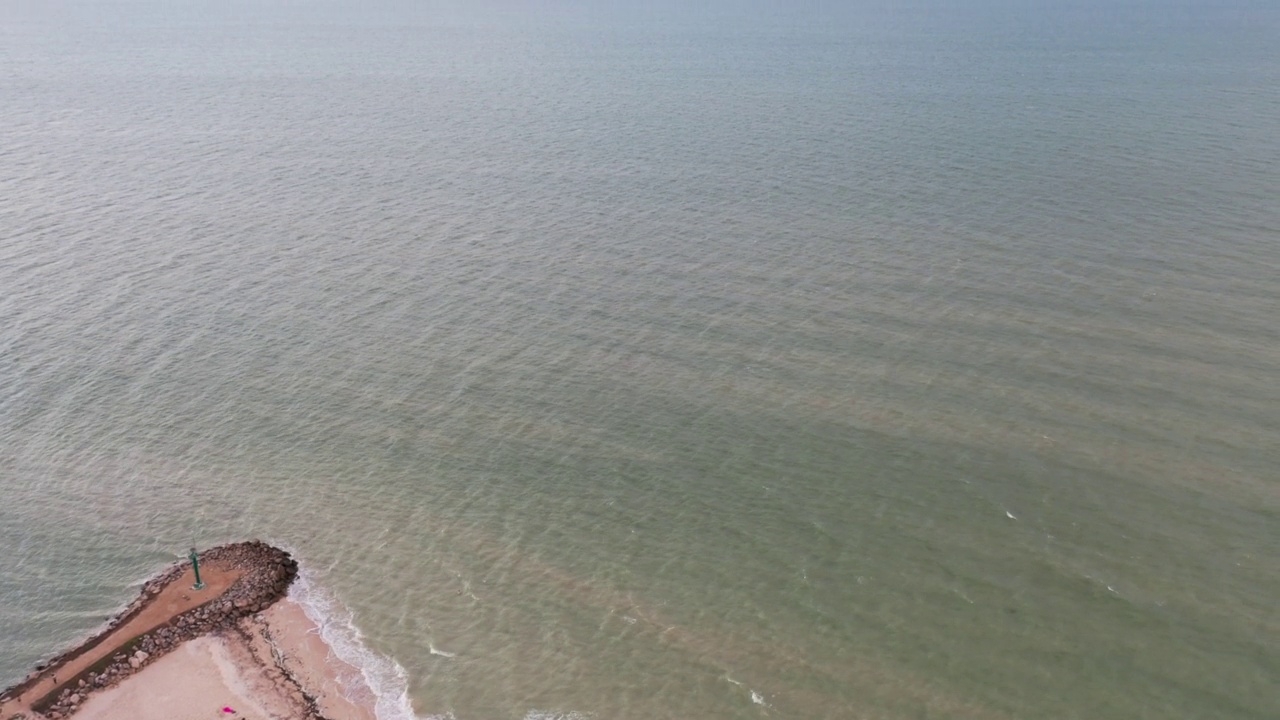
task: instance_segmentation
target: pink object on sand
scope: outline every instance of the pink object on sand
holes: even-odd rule
[[[235,713],[234,709],[233,709],[228,706],[224,706],[221,712],[234,714]]]

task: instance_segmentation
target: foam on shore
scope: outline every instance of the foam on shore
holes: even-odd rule
[[[362,633],[353,621],[353,613],[330,592],[322,587],[308,568],[303,565],[289,590],[287,599],[297,604],[319,631],[320,636],[344,667],[337,672],[346,698],[354,704],[373,707],[377,720],[420,720],[413,710],[408,691],[408,675],[405,669],[392,659],[368,648]],[[354,669],[359,674],[354,678],[350,669]]]

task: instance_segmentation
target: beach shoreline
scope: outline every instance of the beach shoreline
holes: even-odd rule
[[[259,720],[281,717],[322,720],[374,720],[372,692],[362,692],[359,673],[336,658],[301,605],[286,596],[299,567],[287,552],[256,541],[215,547],[200,556],[202,587],[197,588],[191,562],[175,564],[145,583],[139,596],[103,630],[40,666],[22,681],[0,694],[0,717],[57,720],[73,717],[97,720],[160,720],[178,717]]]

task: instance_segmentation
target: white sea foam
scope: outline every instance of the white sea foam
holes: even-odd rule
[[[306,568],[302,567],[288,594],[289,599],[301,606],[307,616],[319,629],[320,635],[338,659],[359,671],[363,683],[348,683],[347,697],[355,702],[361,702],[364,695],[372,693],[376,717],[380,720],[419,720],[413,711],[409,697],[407,671],[392,659],[375,652],[364,643],[363,635],[353,621],[353,613],[328,591],[320,587]],[[442,720],[451,720],[451,715],[435,716]]]
[[[524,720],[590,720],[595,716],[591,713],[583,713],[575,711],[551,711],[531,710],[524,716]]]

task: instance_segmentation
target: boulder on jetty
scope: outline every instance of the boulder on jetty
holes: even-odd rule
[[[24,681],[0,693],[0,711],[5,719],[13,716],[66,718],[95,691],[113,686],[192,638],[216,631],[233,628],[240,619],[260,612],[285,596],[298,571],[298,563],[285,551],[257,540],[220,546],[206,551],[199,556],[201,569],[230,581],[220,592],[203,599],[195,590],[174,585],[192,567],[189,562],[177,563],[144,584],[138,599],[109,623],[108,628],[69,651],[40,665]],[[175,597],[199,604],[171,616],[154,617],[156,611],[146,612],[157,601]]]

